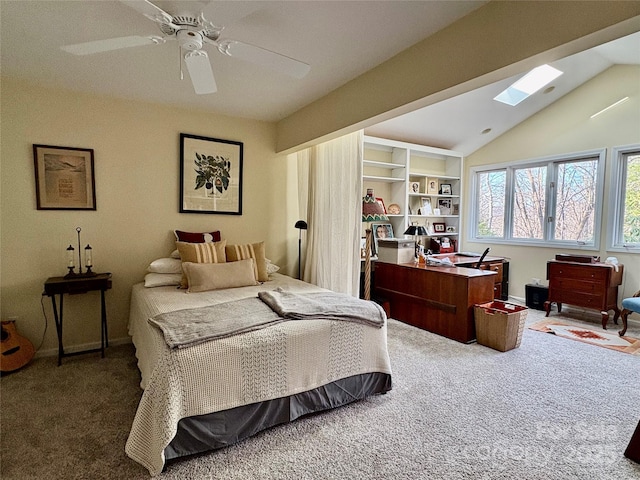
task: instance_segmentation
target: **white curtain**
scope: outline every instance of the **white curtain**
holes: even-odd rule
[[[299,180],[299,194],[300,218],[306,219],[308,226],[302,276],[303,280],[334,291],[357,296],[359,291],[360,267],[360,248],[362,193],[362,153],[363,135],[361,131],[331,141],[314,146],[297,153]]]

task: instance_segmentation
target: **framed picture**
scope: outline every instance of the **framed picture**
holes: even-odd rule
[[[366,257],[366,237],[361,237],[360,246],[360,251],[361,259],[365,259]],[[373,256],[375,255],[374,243],[372,240],[371,245],[371,250],[370,255]]]
[[[433,225],[434,232],[437,233],[445,232],[446,228],[446,223],[434,222]]]
[[[383,199],[379,197],[376,197],[376,201],[382,208],[385,214],[387,214],[387,210],[384,203]]]
[[[42,145],[33,144],[35,172],[37,210],[96,210],[95,176],[94,171],[94,149],[88,149]]]
[[[431,194],[435,195],[438,194],[438,188],[439,184],[437,179],[428,179],[427,188],[427,194]]]
[[[374,246],[376,255],[378,251],[378,239],[394,238],[393,226],[389,223],[372,223],[371,226],[373,232]]]
[[[446,232],[449,233],[455,233],[456,231],[456,227],[454,226],[447,226],[446,228]]]
[[[441,215],[451,215],[452,213],[452,202],[450,198],[446,198],[444,199],[438,199],[438,207],[441,213]]]
[[[422,197],[421,200],[422,207],[421,208],[421,215],[432,215],[433,213],[431,202],[431,198],[429,197]]]
[[[242,208],[243,143],[234,141],[191,135],[180,133],[180,213],[206,213],[242,215]]]
[[[445,195],[451,195],[451,184],[441,184],[440,187],[440,194]]]
[[[418,182],[410,182],[409,185],[409,193],[416,193],[414,194],[420,193],[420,183]]]

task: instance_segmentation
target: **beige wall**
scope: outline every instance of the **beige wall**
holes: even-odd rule
[[[142,280],[150,260],[169,255],[174,247],[172,229],[199,231],[218,229],[231,244],[266,240],[267,256],[282,267],[284,273],[293,274],[297,271],[297,231],[292,227],[298,218],[296,191],[297,169],[285,157],[275,153],[275,124],[180,109],[32,87],[4,79],[2,83],[1,134],[1,319],[18,316],[17,329],[38,345],[44,329],[41,295],[46,277],[65,275],[65,249],[70,244],[77,245],[75,227],[82,227],[82,243],[93,246],[95,271],[113,273],[113,288],[107,295],[110,339],[125,339],[131,286]],[[244,142],[243,211],[241,215],[179,214],[179,133],[187,133]],[[97,211],[45,211],[36,209],[34,170],[32,144],[41,144],[95,149]],[[93,292],[86,295],[65,298],[65,345],[76,346],[99,341],[99,293]],[[49,322],[43,350],[57,346],[50,299],[45,297],[44,306]]]
[[[607,212],[610,208],[609,196],[612,185],[612,148],[640,143],[640,66],[620,65],[609,69],[465,159],[465,191],[468,191],[470,179],[469,168],[475,166],[515,161],[606,148],[607,154],[605,173],[604,212],[599,250],[562,250],[555,247],[541,248],[470,242],[466,240],[468,228],[464,231],[462,249],[467,250],[480,250],[491,244],[493,254],[511,257],[510,282],[510,295],[525,297],[524,285],[534,278],[546,279],[546,262],[558,253],[575,253],[600,256],[602,260],[613,255],[625,266],[624,284],[620,292],[621,298],[630,296],[640,288],[640,255],[606,251]],[[589,116],[628,95],[629,100],[592,120]],[[469,206],[472,202],[466,199],[464,211],[465,218],[470,218]]]

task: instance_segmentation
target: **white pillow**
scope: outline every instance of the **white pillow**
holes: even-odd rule
[[[174,286],[180,286],[182,275],[180,274],[152,273],[148,273],[145,277],[145,287]]]
[[[176,259],[181,259],[179,251],[176,248],[170,255],[170,257]]]
[[[147,270],[148,272],[152,273],[171,274],[182,273],[182,267],[180,259],[170,258],[161,258],[151,262]]]
[[[256,280],[255,276],[253,259],[247,259],[232,262],[220,263],[203,263],[183,262],[183,269],[188,281],[188,288],[187,292],[201,292],[211,290],[241,287],[260,284]]]
[[[271,260],[267,259],[265,259],[266,263],[266,266],[267,274],[270,275],[279,271],[280,267],[272,263]]]

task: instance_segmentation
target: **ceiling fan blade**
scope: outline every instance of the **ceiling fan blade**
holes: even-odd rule
[[[86,55],[121,49],[125,48],[156,44],[164,43],[165,39],[155,36],[142,37],[144,36],[129,36],[81,43],[59,47],[63,50],[74,55]]]
[[[169,25],[175,27],[172,22],[174,17],[147,0],[120,0],[120,2],[142,14],[151,20],[158,23],[164,23]]]
[[[194,50],[186,53],[184,59],[196,94],[208,94],[217,92],[217,87],[209,59],[207,53],[201,50]]]
[[[245,43],[233,40],[224,40],[217,44],[219,51],[224,54],[266,67],[299,79],[303,78],[310,70],[310,65],[278,53],[259,47]]]

